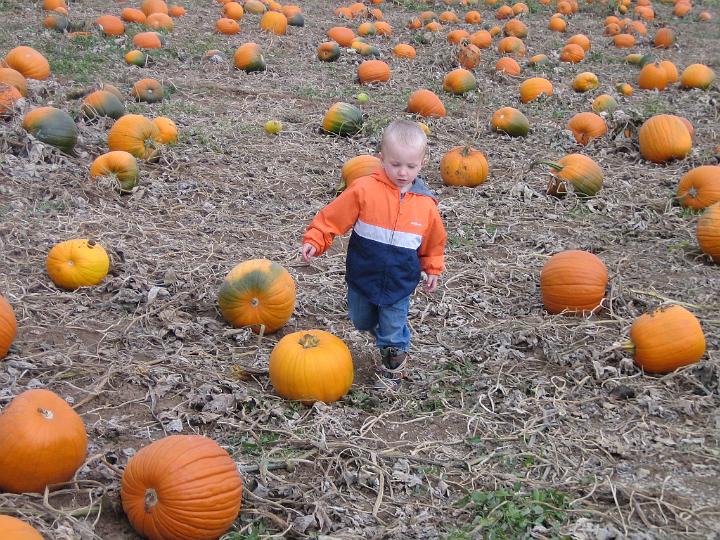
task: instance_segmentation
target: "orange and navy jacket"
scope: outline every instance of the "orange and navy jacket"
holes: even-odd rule
[[[335,236],[345,234],[352,226],[353,230],[349,243],[346,262],[346,282],[360,292],[373,304],[382,305],[392,304],[411,294],[419,282],[421,270],[438,276],[444,269],[444,253],[446,234],[437,206],[437,202],[422,179],[416,178],[410,190],[402,198],[400,191],[382,169],[371,175],[356,179],[347,190],[320,211],[307,228],[303,241],[314,246],[319,256],[329,248]]]

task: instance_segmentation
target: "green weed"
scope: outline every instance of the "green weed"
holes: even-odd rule
[[[245,456],[257,456],[261,455],[279,439],[278,435],[271,433],[267,434],[261,434],[256,437],[246,434],[230,438],[227,444],[232,448],[231,455],[239,454]]]

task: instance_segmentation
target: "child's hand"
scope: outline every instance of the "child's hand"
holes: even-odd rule
[[[433,292],[437,288],[439,277],[438,275],[426,274],[424,278],[424,283],[425,291],[429,293]]]
[[[301,249],[301,253],[302,257],[305,262],[309,262],[311,257],[315,256],[318,250],[312,244],[308,243],[304,243]]]

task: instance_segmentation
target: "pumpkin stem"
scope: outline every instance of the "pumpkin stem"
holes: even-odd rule
[[[555,162],[543,160],[537,160],[531,163],[531,168],[535,167],[535,166],[543,164],[548,166],[554,169],[558,172],[562,171],[564,168],[564,166],[559,164]]]
[[[631,341],[630,340],[623,342],[621,345],[623,349],[634,355],[636,348],[635,344]]]
[[[468,157],[470,154],[472,150],[471,146],[467,145],[463,147],[464,148],[460,151],[460,155],[463,157]]]
[[[158,498],[157,493],[154,488],[148,488],[145,493],[144,504],[144,509],[146,513],[151,511],[158,503]]]
[[[40,415],[49,420],[53,420],[54,416],[53,412],[47,409],[38,406],[37,411]]]
[[[317,347],[319,345],[319,341],[317,337],[308,333],[303,335],[303,336],[298,342],[304,349]]]
[[[87,245],[89,248],[93,248],[96,244],[96,242],[94,240],[90,239],[87,241]]]

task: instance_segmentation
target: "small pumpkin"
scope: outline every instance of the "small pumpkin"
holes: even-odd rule
[[[526,38],[528,34],[528,28],[523,22],[518,19],[512,19],[506,23],[503,28],[503,32],[505,36],[513,36],[522,39]]]
[[[56,147],[67,153],[71,153],[77,141],[78,133],[75,123],[67,112],[51,107],[39,107],[30,111],[25,115],[22,123],[22,127],[38,139],[43,142]]]
[[[161,83],[154,79],[150,78],[146,78],[138,81],[134,84],[130,94],[138,101],[150,103],[156,103],[162,101],[165,96],[165,92]]]
[[[509,54],[521,57],[525,56],[526,50],[525,45],[522,40],[513,36],[509,36],[504,38],[498,42],[498,52],[501,54]]]
[[[256,43],[250,42],[242,45],[235,50],[234,57],[234,64],[237,69],[243,70],[248,73],[259,71],[264,71],[266,67],[265,61],[260,47]]]
[[[11,516],[5,515],[0,515],[0,535],[4,538],[10,540],[43,540],[44,537],[34,528],[29,524],[21,520]]]
[[[682,306],[673,305],[668,307],[662,307],[651,313],[647,313],[635,319],[631,326],[630,333],[630,341],[625,347],[633,353],[636,364],[646,372],[663,374],[671,372],[678,368],[697,362],[705,352],[705,338],[701,325],[695,316]]]
[[[16,70],[27,79],[46,80],[50,73],[50,66],[48,61],[43,55],[33,48],[26,46],[18,46],[9,51],[4,59],[6,66]]]
[[[282,12],[268,11],[262,16],[260,23],[260,29],[277,35],[285,35],[287,30],[288,22],[287,18]]]
[[[528,66],[539,66],[548,64],[550,60],[547,55],[543,54],[538,54],[532,56],[528,61]]]
[[[125,54],[124,58],[127,64],[136,66],[141,67],[145,67],[148,65],[150,58],[147,54],[140,50],[134,49]]]
[[[568,39],[567,44],[576,44],[582,47],[585,53],[589,52],[591,47],[591,43],[589,39],[586,35],[582,34],[575,34]]]
[[[461,67],[468,69],[473,69],[478,66],[481,58],[481,53],[480,49],[469,41],[467,40],[461,42],[458,53],[458,61]]]
[[[146,17],[145,25],[149,28],[151,28],[154,30],[162,30],[168,32],[172,32],[174,29],[174,21],[168,14],[164,13],[152,13]]]
[[[158,32],[150,31],[145,32],[140,32],[133,36],[132,42],[135,47],[142,49],[153,49],[162,48],[164,45],[164,38]]]
[[[169,118],[161,116],[153,119],[152,121],[157,127],[159,131],[159,135],[158,139],[161,144],[173,144],[177,142],[178,132],[175,122]]]
[[[43,23],[43,27],[54,30],[58,32],[62,32],[66,31],[69,25],[69,21],[65,15],[60,13],[52,13],[44,18]]]
[[[81,109],[83,114],[88,118],[105,117],[109,117],[114,119],[118,119],[126,113],[125,107],[121,101],[113,94],[105,90],[96,90],[86,96],[83,100]]]
[[[218,294],[219,309],[224,319],[237,328],[249,326],[256,334],[264,326],[264,333],[272,333],[282,327],[290,318],[294,310],[296,294],[295,282],[287,270],[280,265],[266,259],[256,259],[243,262],[234,267],[225,278]]]
[[[458,45],[469,38],[470,34],[469,32],[463,29],[458,29],[452,31],[448,33],[447,38],[448,42],[454,45]]]
[[[17,321],[12,307],[6,299],[0,293],[0,359],[5,357],[16,336],[17,328]]]
[[[578,143],[584,146],[588,144],[592,139],[604,136],[607,132],[607,126],[603,118],[592,112],[582,112],[574,115],[567,124],[567,128],[572,132],[575,139]]]
[[[543,96],[548,97],[553,95],[553,86],[551,82],[544,78],[538,77],[533,77],[522,82],[519,89],[522,103],[527,103],[535,100]]]
[[[590,72],[582,72],[575,77],[572,84],[573,89],[577,92],[585,92],[595,90],[599,85],[598,77],[594,73]]]
[[[102,15],[95,20],[95,24],[98,26],[105,36],[117,36],[125,33],[125,26],[121,18],[113,15]]]
[[[47,389],[32,389],[15,396],[0,415],[0,489],[12,493],[42,493],[47,485],[69,481],[84,462],[87,452],[87,435],[82,419],[61,397]]]
[[[135,157],[130,153],[123,151],[110,151],[96,158],[93,162],[90,169],[90,176],[93,178],[108,177],[113,179],[121,192],[129,192],[137,185],[138,179],[138,165]]]
[[[341,182],[338,188],[340,190],[350,186],[355,179],[369,175],[382,168],[382,164],[379,158],[375,156],[367,154],[362,154],[349,159],[343,164],[341,171]]]
[[[80,287],[96,285],[101,282],[108,273],[110,261],[104,248],[92,240],[84,239],[75,239],[61,242],[55,245],[48,253],[46,267],[48,274],[54,283],[59,287],[71,290]]]
[[[567,313],[572,314],[582,314],[598,310],[604,297],[608,281],[608,271],[606,266],[600,258],[593,254],[586,251],[576,250],[567,250],[553,255],[544,265],[540,274],[540,286],[542,301],[547,311],[553,314]]]
[[[167,5],[164,0],[142,0],[141,8],[145,15],[148,16],[154,13],[162,13],[167,14],[169,10]]]
[[[486,30],[480,30],[470,35],[469,39],[471,43],[480,49],[485,49],[490,47],[492,43],[492,37],[490,33]]]
[[[201,435],[170,435],[141,448],[128,462],[121,477],[120,492],[123,509],[133,527],[141,536],[154,540],[181,539],[214,540],[223,535],[236,519],[241,508],[243,483],[235,463],[228,453],[213,440]]]
[[[407,112],[414,113],[426,117],[443,117],[447,114],[444,105],[438,96],[432,91],[425,89],[420,89],[411,93],[408,99]]]
[[[333,62],[339,58],[341,53],[339,45],[333,41],[329,41],[323,43],[318,47],[317,54],[318,59],[325,62]]]
[[[513,137],[523,137],[527,135],[529,130],[529,122],[526,116],[520,111],[511,107],[503,107],[495,112],[492,116],[491,121],[491,126],[493,131],[505,133]]]
[[[698,221],[696,232],[696,237],[701,250],[716,262],[720,264],[720,202],[716,202],[708,207]]]
[[[443,89],[447,92],[457,95],[461,95],[473,90],[477,87],[477,82],[472,72],[463,68],[458,68],[451,71],[445,76],[443,84]]]
[[[25,77],[21,73],[14,69],[0,67],[0,83],[8,84],[16,88],[22,97],[27,97],[27,82]]]
[[[616,86],[617,91],[622,95],[628,97],[633,95],[633,88],[630,84],[626,83],[618,83]]]
[[[111,150],[120,150],[128,152],[134,156],[141,159],[149,159],[155,156],[158,151],[158,147],[161,143],[160,132],[157,126],[150,120],[140,115],[132,114],[127,114],[115,121],[108,134],[108,145]]]
[[[488,176],[488,164],[484,154],[477,150],[468,146],[451,148],[443,157],[440,162],[440,170],[441,176],[445,185],[456,186],[475,187],[485,182]]]
[[[326,34],[329,40],[337,42],[340,46],[344,47],[349,48],[356,36],[355,34],[351,29],[346,27],[337,26],[329,29]]]
[[[391,72],[389,66],[384,62],[380,60],[366,60],[359,65],[357,69],[357,75],[360,82],[362,84],[377,82],[385,82],[389,80],[391,76]]]
[[[669,28],[665,27],[659,29],[656,33],[653,44],[657,48],[668,48],[672,46],[675,41],[675,37],[674,32]]]
[[[236,34],[240,32],[240,26],[236,20],[229,18],[224,17],[217,20],[215,24],[215,28],[218,33],[226,35],[232,35]]]
[[[657,163],[663,163],[675,159],[683,159],[692,151],[692,138],[685,124],[677,117],[673,115],[662,114],[653,116],[644,122],[639,131],[639,144],[640,152],[644,159]]]
[[[561,49],[559,58],[561,62],[576,63],[581,62],[584,58],[585,52],[581,46],[574,43],[569,43]]]
[[[613,37],[613,43],[616,48],[630,48],[636,45],[636,41],[635,37],[630,34],[618,34]]]
[[[617,108],[618,104],[614,97],[608,94],[602,94],[594,99],[591,106],[592,110],[596,113],[606,112],[610,113],[614,112]]]
[[[539,161],[551,167],[553,178],[548,186],[548,193],[558,195],[566,192],[566,182],[570,182],[577,193],[586,196],[593,196],[602,188],[603,182],[603,172],[599,165],[590,157],[580,154],[575,153],[563,157],[555,162],[545,161]]]
[[[22,98],[22,96],[16,87],[0,82],[0,117],[9,116],[11,115],[15,107],[16,102]]]
[[[713,70],[704,64],[692,64],[683,71],[680,78],[681,86],[684,88],[693,88],[708,89],[715,80],[716,76]]]
[[[259,0],[246,0],[243,5],[246,12],[248,13],[257,15],[265,13],[267,9],[265,5]]]
[[[172,17],[175,18],[183,17],[187,14],[186,10],[183,6],[177,5],[176,5],[169,6],[168,14]]]
[[[124,21],[133,23],[144,24],[146,19],[146,15],[139,9],[133,8],[128,7],[123,9],[121,13],[121,17]]]
[[[349,136],[358,133],[362,128],[363,120],[362,115],[362,111],[353,105],[345,102],[336,102],[329,108],[324,117],[322,127],[325,132],[345,136]]]
[[[720,166],[716,165],[707,165],[694,168],[687,172],[681,179],[678,185],[676,198],[683,207],[688,207],[696,210],[700,210],[712,205],[717,202],[720,202]]]
[[[507,56],[505,57],[501,57],[495,65],[495,70],[498,72],[503,73],[507,75],[515,77],[520,75],[522,70],[521,66],[511,57]]]
[[[321,330],[309,330],[295,332],[284,336],[274,347],[269,360],[269,376],[274,389],[283,398],[311,404],[317,401],[331,403],[343,397],[351,387],[354,375],[352,356],[348,348],[341,339],[328,332]]]
[[[548,25],[548,29],[555,32],[561,33],[565,32],[567,27],[567,23],[562,17],[558,16],[554,16],[550,18]]]

